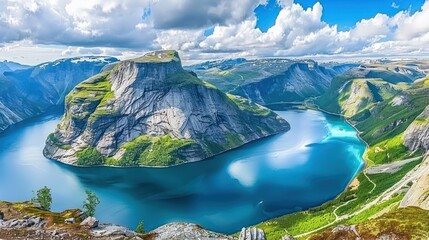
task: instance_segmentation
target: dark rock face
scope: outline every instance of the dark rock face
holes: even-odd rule
[[[224,94],[214,87],[200,80],[193,74],[183,69],[177,52],[171,51],[149,53],[141,58],[119,63],[109,72],[105,72],[86,81],[76,87],[67,98],[65,115],[57,130],[47,142],[44,152],[47,157],[71,164],[78,163],[78,152],[86,148],[93,148],[106,158],[110,158],[110,164],[120,164],[122,158],[128,154],[130,142],[134,144],[145,142],[149,145],[148,149],[152,149],[165,142],[173,142],[176,147],[166,157],[155,164],[151,159],[141,159],[137,165],[170,165],[193,161],[198,161],[257,139],[288,130],[290,124],[268,109],[236,96]],[[151,155],[153,151],[147,150],[146,154],[138,153],[143,157]],[[162,162],[167,157],[169,162]]]
[[[43,64],[37,66],[5,73],[0,75],[0,131],[15,123],[19,122],[25,119],[36,116],[51,108],[61,106],[64,102],[64,98],[72,88],[85,79],[100,72],[103,67],[107,64],[118,60],[114,58],[102,58],[89,57],[85,58],[81,58],[65,59]]]

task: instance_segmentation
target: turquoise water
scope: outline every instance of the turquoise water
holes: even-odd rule
[[[54,211],[81,207],[84,197],[84,189],[95,191],[101,200],[96,215],[101,221],[125,225],[134,228],[140,220],[144,220],[146,229],[150,230],[168,222],[177,221],[193,222],[212,230],[225,233],[232,233],[246,226],[287,213],[319,205],[339,194],[362,167],[362,155],[366,146],[356,137],[354,129],[341,119],[315,111],[291,111],[277,112],[291,124],[291,131],[252,143],[208,160],[165,169],[131,168],[122,169],[102,167],[94,168],[80,168],[68,166],[43,158],[42,151],[46,136],[53,131],[60,118],[60,114],[41,117],[15,126],[0,135],[0,200],[21,201],[32,198],[32,192],[46,185],[52,189]]]

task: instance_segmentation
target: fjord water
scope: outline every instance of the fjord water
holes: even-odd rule
[[[82,168],[69,166],[44,158],[42,152],[47,135],[54,130],[60,118],[60,114],[41,117],[17,125],[0,135],[0,200],[21,201],[30,199],[33,191],[46,185],[52,189],[53,199],[52,211],[61,211],[67,208],[80,208],[85,196],[84,189],[90,189],[99,196],[101,203],[97,210],[96,216],[102,221],[125,225],[133,229],[140,220],[144,220],[146,229],[150,230],[163,224],[175,221],[193,222],[211,230],[226,233],[232,233],[246,226],[290,212],[315,206],[333,198],[341,192],[362,167],[362,155],[366,147],[357,137],[354,129],[340,118],[315,111],[301,111],[292,110],[277,112],[291,124],[291,130],[247,145],[220,155],[208,160],[169,168],[158,169],[150,168],[112,168],[106,167]]]

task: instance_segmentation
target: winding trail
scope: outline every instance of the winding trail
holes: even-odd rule
[[[338,216],[336,212],[338,209],[347,205],[351,202],[357,200],[357,198],[350,200],[335,208],[333,212],[333,214],[334,214],[336,218],[334,222],[339,221],[342,217],[343,216]]]
[[[331,222],[325,225],[318,228],[295,236],[297,238],[303,237],[322,230],[333,225],[338,222],[349,218],[357,215],[361,213],[375,205],[386,201],[392,197],[396,193],[401,190],[404,186],[408,184],[408,182],[413,181],[419,177],[426,169],[420,165],[417,165],[414,169],[410,170],[401,180],[388,189],[386,190],[373,200],[370,202],[362,206],[359,210],[352,213],[347,214],[339,216],[336,213],[338,209],[344,206],[357,199],[357,198],[348,201],[335,208],[333,212],[335,219]],[[364,170],[363,172],[365,176],[374,186],[368,193],[372,193],[377,186],[377,184],[372,181],[366,174]],[[416,160],[423,157],[418,157],[402,160],[405,161]]]
[[[365,170],[363,172],[364,175],[369,181],[370,182],[373,184],[373,188],[367,193],[372,193],[377,186],[377,184],[370,179],[367,174]]]

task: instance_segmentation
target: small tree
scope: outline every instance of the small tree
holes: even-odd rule
[[[87,197],[83,204],[83,207],[85,211],[88,216],[94,216],[95,212],[97,206],[100,202],[99,198],[95,195],[95,193],[89,190],[84,191],[86,192]]]
[[[143,233],[141,234],[145,233],[144,225],[144,221],[140,221],[137,227],[136,228],[135,232],[139,233]]]
[[[38,190],[36,194],[31,200],[34,203],[39,203],[42,207],[42,208],[46,210],[50,210],[52,202],[52,198],[50,190],[48,187],[44,186],[44,187]]]

